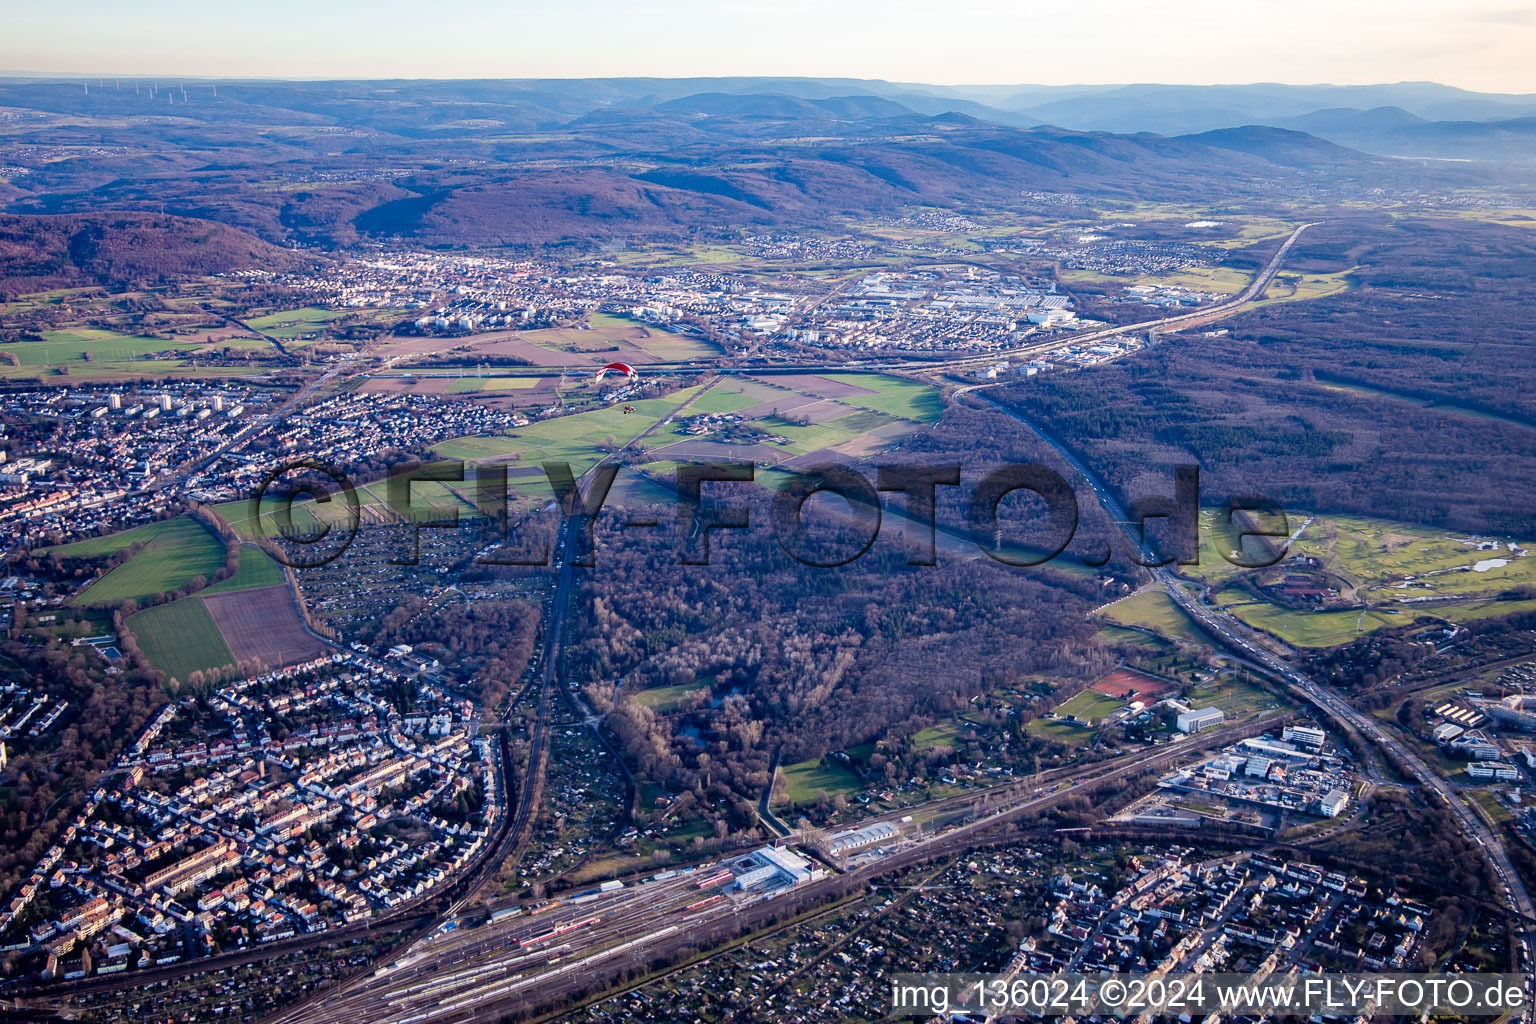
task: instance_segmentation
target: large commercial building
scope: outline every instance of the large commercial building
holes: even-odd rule
[[[1246,738],[1239,743],[1239,748],[1250,757],[1258,756],[1286,764],[1300,764],[1314,761],[1317,756],[1291,744],[1260,738]]]
[[[1196,733],[1221,724],[1225,718],[1224,712],[1214,707],[1205,707],[1180,713],[1176,719],[1176,728],[1181,732],[1188,734]]]

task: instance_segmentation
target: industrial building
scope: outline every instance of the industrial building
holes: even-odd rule
[[[1317,755],[1300,749],[1292,744],[1260,738],[1246,738],[1238,744],[1239,748],[1249,756],[1260,756],[1271,760],[1289,764],[1297,764],[1313,761]]]
[[[899,829],[891,823],[881,822],[863,828],[838,833],[830,838],[827,846],[828,852],[834,856],[841,856],[865,848],[893,840],[900,835]]]
[[[776,883],[791,887],[819,878],[823,872],[807,859],[788,849],[769,846],[759,849],[739,863],[735,885],[738,891],[769,883]]]
[[[1176,719],[1176,728],[1181,732],[1188,734],[1193,734],[1221,724],[1225,718],[1224,712],[1218,708],[1211,707],[1188,710],[1179,714]]]

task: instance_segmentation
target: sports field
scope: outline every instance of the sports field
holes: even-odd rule
[[[1124,700],[1090,688],[1079,693],[1057,708],[1057,713],[1064,717],[1070,716],[1092,724],[1099,724],[1112,713],[1125,706]]]

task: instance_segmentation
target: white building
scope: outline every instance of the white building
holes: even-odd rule
[[[1326,737],[1325,732],[1320,728],[1305,726],[1288,726],[1284,729],[1282,738],[1286,741],[1316,748],[1321,748],[1324,744]]]
[[[1467,770],[1470,777],[1477,779],[1492,779],[1500,781],[1515,781],[1519,779],[1519,773],[1512,765],[1495,761],[1480,761],[1469,764]]]
[[[1207,707],[1190,710],[1179,714],[1176,719],[1176,728],[1181,732],[1188,734],[1193,734],[1221,724],[1225,718],[1224,712],[1214,707]]]
[[[832,836],[828,842],[828,851],[834,855],[843,855],[870,846],[890,841],[899,836],[899,831],[895,825],[885,822],[881,822],[860,829],[847,831]]]
[[[1330,791],[1319,800],[1319,812],[1325,816],[1331,818],[1337,817],[1347,805],[1349,800],[1348,794],[1344,791],[1339,789],[1335,789]]]

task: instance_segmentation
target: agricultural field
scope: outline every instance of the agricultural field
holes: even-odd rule
[[[517,461],[536,465],[545,461],[568,462],[577,476],[589,469],[603,454],[627,444],[665,417],[670,415],[697,392],[697,387],[654,398],[629,403],[635,412],[627,413],[617,406],[537,422],[508,435],[460,437],[441,443],[432,449],[438,456],[471,462],[486,461]]]
[[[836,400],[856,407],[926,424],[934,422],[943,414],[943,403],[936,387],[903,378],[877,374],[823,374],[823,378],[875,392],[871,395],[840,396]]]
[[[281,585],[286,582],[283,568],[262,549],[253,545],[241,545],[237,570],[234,575],[199,592],[205,595],[211,595]]]
[[[98,328],[75,327],[69,329],[43,332],[41,341],[21,341],[0,346],[0,352],[14,355],[23,367],[45,367],[77,362],[121,363],[144,359],[154,353],[180,350],[183,346],[172,340],[134,335],[126,335]]]
[[[703,457],[752,458],[762,466],[800,465],[820,451],[855,458],[877,453],[924,424],[935,420],[943,409],[938,390],[929,385],[873,374],[837,375],[765,375],[761,377],[723,379],[699,397],[687,410],[686,416],[738,414],[741,423],[706,434],[686,434],[680,421],[663,427],[646,442],[652,457],[691,460]],[[757,440],[741,440],[742,432],[759,436]]]
[[[267,343],[258,339],[222,339],[212,343],[206,334],[160,338],[124,333],[102,328],[79,326],[41,332],[41,340],[0,343],[0,379],[41,376],[78,378],[84,380],[123,380],[152,375],[156,377],[210,377],[233,376],[262,372],[260,365],[214,366],[196,365],[197,357],[221,348],[238,348],[248,345],[267,349]]]
[[[455,378],[448,386],[446,394],[474,394],[489,392],[530,390],[537,387],[542,379],[535,377],[477,376]]]
[[[141,650],[151,663],[171,677],[184,683],[194,671],[220,668],[235,663],[235,658],[200,596],[194,595],[184,599],[146,609],[128,617],[126,624],[136,637]]]
[[[76,544],[58,549],[61,554],[98,554],[123,548],[142,539],[146,545],[125,562],[76,595],[71,603],[93,607],[113,605],[128,599],[142,601],[160,594],[185,588],[196,576],[209,577],[224,567],[225,556],[222,543],[204,525],[189,517],[182,517],[129,531],[134,537],[114,548],[107,546],[105,537],[82,543],[88,546],[81,550]]]
[[[311,306],[292,310],[281,311],[245,320],[246,326],[265,335],[289,342],[296,342],[316,335],[341,323],[384,324],[392,323],[406,316],[406,311],[391,309],[342,309],[334,310]]]
[[[310,660],[327,651],[325,644],[307,632],[298,611],[293,594],[287,586],[279,585],[241,591],[207,595],[201,599],[237,664],[254,663],[269,667],[278,667]]]

